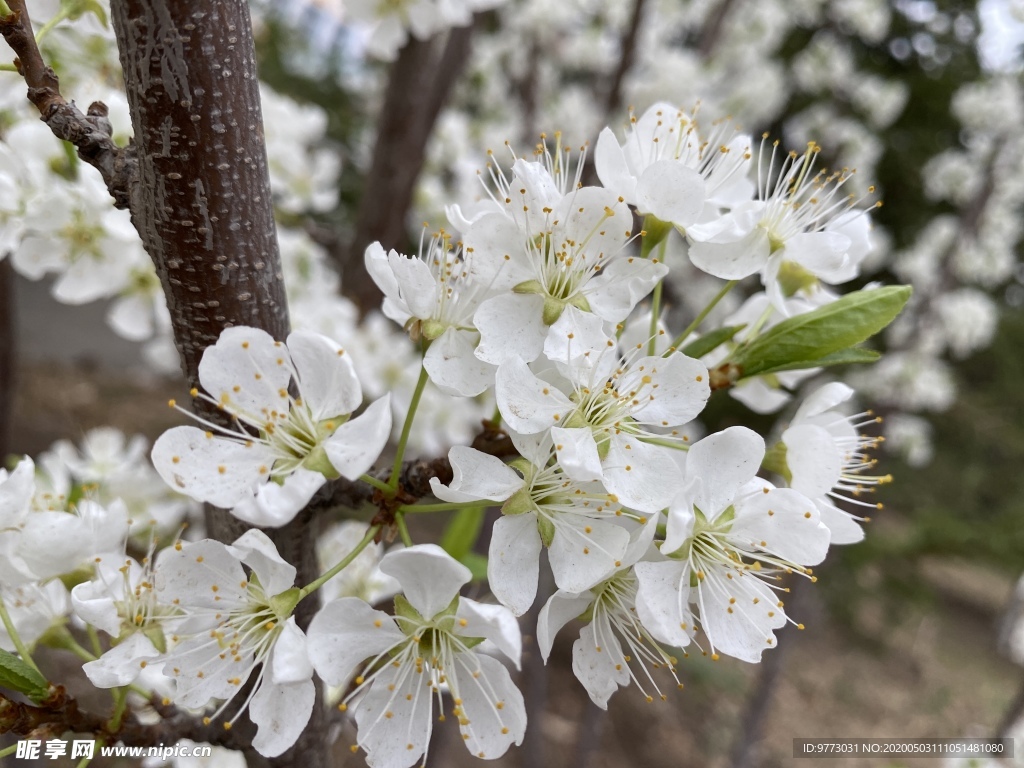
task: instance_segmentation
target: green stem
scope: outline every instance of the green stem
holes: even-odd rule
[[[66,636],[61,638],[61,642],[60,647],[71,652],[79,658],[86,662],[95,661],[98,657],[83,647],[71,636],[70,632],[65,632]]]
[[[69,10],[63,7],[57,14],[43,25],[38,31],[35,36],[37,44],[41,42],[46,35],[55,27],[69,16]]]
[[[103,652],[101,642],[96,628],[91,625],[87,625],[87,633],[94,653],[98,658]]]
[[[359,479],[375,488],[389,495],[392,493],[392,488],[385,482],[366,474],[362,474]]]
[[[375,525],[370,527],[363,538],[354,549],[333,567],[317,579],[299,590],[299,600],[303,599],[310,594],[321,587],[351,563],[373,540],[381,528],[381,525]]]
[[[664,278],[655,287],[653,292],[648,347],[648,355],[652,356],[656,354],[656,342],[658,335],[658,323],[660,315]],[[667,244],[668,240],[664,238],[659,247],[659,260],[664,263]]]
[[[405,516],[403,513],[396,513],[395,518],[403,544],[407,547],[412,547],[414,544],[406,523]]]
[[[16,753],[18,745],[14,744],[4,749],[0,749],[0,758],[7,757]],[[0,0],[0,4],[2,4],[4,0]]]
[[[0,0],[0,17],[12,15],[12,11],[5,0]],[[0,752],[0,756],[2,756],[6,753]]]
[[[438,512],[461,509],[480,506],[481,501],[471,501],[467,502],[458,502],[431,504],[402,505],[396,511],[403,514],[408,513],[425,513]]]
[[[21,639],[9,615],[4,602],[0,597],[0,619],[19,655],[23,661],[43,677],[45,678],[31,656],[27,647]]]
[[[689,445],[660,438],[639,438],[641,442],[648,444],[665,447],[677,450],[687,451],[691,448]]]
[[[720,301],[738,284],[739,280],[732,280],[727,283],[684,331],[674,339],[666,356],[679,349],[686,340],[701,324]]]
[[[12,72],[17,73],[18,71],[16,67],[12,64],[6,64],[0,63],[0,71]],[[0,12],[0,17],[4,16]]]
[[[76,768],[86,768],[92,762],[93,758],[91,757],[84,757],[76,766]]]
[[[115,733],[119,730],[127,704],[127,687],[119,687],[114,689],[113,693],[114,699],[114,710],[107,725],[107,730],[111,733]]]
[[[396,451],[396,455],[388,485],[392,494],[397,489],[406,447],[414,419],[428,376],[425,368],[421,367],[420,375],[415,388]]]

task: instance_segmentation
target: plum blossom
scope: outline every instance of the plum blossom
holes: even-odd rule
[[[158,659],[164,663],[164,673],[175,681],[174,703],[187,708],[204,708],[213,700],[225,701],[206,721],[216,720],[224,713],[258,666],[257,678],[249,694],[225,723],[227,729],[246,709],[258,729],[252,745],[262,756],[275,757],[293,745],[308,721],[314,702],[313,670],[306,653],[306,637],[291,614],[298,599],[298,590],[293,588],[296,569],[282,559],[265,533],[252,528],[229,546],[210,539],[176,545],[159,553],[153,577],[157,602],[180,613],[180,617],[172,619],[174,646]]]
[[[820,514],[821,520],[830,530],[832,544],[853,544],[863,539],[864,533],[858,522],[864,519],[836,506],[837,500],[874,510],[878,505],[855,498],[874,490],[873,486],[891,481],[891,476],[874,476],[861,473],[875,465],[877,460],[869,458],[866,452],[878,446],[880,438],[859,434],[858,428],[880,421],[870,412],[847,416],[833,409],[853,397],[854,391],[844,383],[832,382],[819,388],[805,398],[781,439],[785,461],[784,469],[791,487],[813,500]]]
[[[663,561],[637,563],[637,615],[655,638],[671,645],[686,646],[698,621],[712,649],[749,662],[758,662],[764,649],[775,644],[774,632],[788,621],[781,602],[773,592],[780,573],[807,571],[806,567],[823,561],[831,537],[813,502],[793,489],[778,489],[755,477],[765,453],[763,438],[745,427],[733,427],[695,442],[686,456],[684,475],[685,488],[669,508],[666,538],[660,549]]]
[[[290,522],[328,478],[342,476],[353,480],[370,468],[389,438],[391,426],[389,394],[375,401],[359,417],[348,419],[362,401],[362,390],[346,351],[324,335],[301,331],[291,333],[285,346],[260,329],[235,326],[224,331],[216,344],[206,350],[199,367],[199,379],[207,394],[192,393],[214,404],[234,418],[237,427],[228,429],[194,416],[207,430],[186,426],[172,428],[157,440],[151,457],[158,472],[167,484],[197,500],[230,509],[235,516],[254,525],[280,526]],[[290,383],[295,385],[296,396],[289,389]]]
[[[446,501],[459,502],[478,500],[503,501],[502,515],[492,529],[488,562],[488,583],[495,596],[518,616],[526,612],[535,600],[538,581],[541,548],[548,547],[548,556],[557,588],[576,594],[592,586],[621,565],[629,540],[629,531],[615,521],[639,517],[618,505],[598,482],[579,482],[571,479],[555,460],[550,436],[523,436],[513,433],[512,438],[523,457],[508,464],[468,447],[454,446],[449,453],[455,479],[447,486],[432,478],[431,486],[435,496]]]
[[[689,115],[667,103],[659,102],[648,108],[640,118],[633,116],[622,145],[618,142],[610,128],[605,128],[599,136],[595,153],[595,167],[604,186],[621,195],[642,214],[649,214],[663,222],[686,228],[692,224],[717,218],[721,208],[731,208],[748,199],[754,187],[747,177],[750,154],[750,139],[723,122],[715,125],[710,133],[703,133],[698,124],[695,111]]]
[[[343,711],[356,699],[357,744],[367,752],[367,763],[373,768],[405,768],[414,764],[426,751],[432,730],[434,698],[443,712],[442,689],[446,687],[453,700],[452,714],[457,717],[464,742],[470,753],[482,758],[497,758],[513,744],[521,744],[525,732],[526,716],[522,695],[512,682],[509,672],[496,658],[472,650],[485,640],[518,665],[522,640],[513,614],[501,606],[483,604],[458,595],[460,588],[471,580],[471,572],[434,544],[423,544],[390,552],[381,560],[381,571],[397,579],[404,593],[395,598],[395,616],[376,610],[357,598],[342,598],[329,603],[312,619],[308,635],[309,656],[318,674],[330,685],[341,685],[354,676],[355,687],[339,705]]]
[[[480,336],[473,325],[473,316],[482,301],[492,292],[471,280],[460,249],[451,249],[449,236],[443,233],[430,239],[425,251],[419,258],[404,256],[392,250],[387,254],[379,243],[373,243],[366,250],[365,261],[368,272],[385,295],[383,306],[384,314],[407,329],[414,340],[422,338],[430,343],[423,359],[423,365],[431,379],[442,391],[450,395],[475,396],[492,386],[495,367],[474,355]]]

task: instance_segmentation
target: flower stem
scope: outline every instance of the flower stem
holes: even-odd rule
[[[69,17],[69,7],[65,6],[53,17],[44,24],[35,34],[36,44],[40,43],[47,34],[61,22]]]
[[[397,489],[404,455],[413,422],[428,376],[425,368],[421,367],[420,375],[415,388],[401,433],[391,474],[388,484],[389,488],[392,493]]]
[[[84,757],[76,766],[76,768],[86,768],[92,762],[93,758],[91,757]]]
[[[731,280],[724,286],[686,329],[678,336],[674,339],[666,356],[679,349],[683,343],[701,324],[720,301],[738,284],[739,280]]]
[[[3,625],[23,662],[27,664],[38,673],[45,678],[32,658],[27,647],[20,637],[9,615],[2,597],[0,597],[0,620],[2,620]]]
[[[377,489],[387,494],[392,493],[392,488],[386,483],[367,474],[362,474],[359,479]]]
[[[397,513],[423,513],[438,512],[461,509],[480,506],[480,501],[470,501],[466,502],[450,502],[435,504],[426,504],[402,505],[397,509]]]
[[[0,0],[0,17],[9,16],[13,13],[5,0]],[[7,752],[0,752],[0,756],[3,756]]]
[[[127,687],[119,687],[114,689],[113,693],[114,699],[114,710],[107,725],[108,732],[116,733],[120,727],[127,703]]]
[[[322,586],[346,567],[372,542],[382,526],[374,525],[369,528],[363,538],[350,553],[324,574],[299,590],[299,600],[301,600]]]
[[[98,633],[95,627],[91,625],[86,625],[87,633],[95,656],[98,657],[103,653]]]
[[[14,744],[4,749],[0,749],[0,758],[2,758],[15,754],[17,750],[18,745]],[[2,4],[4,0],[0,0],[0,4]]]
[[[395,516],[395,518],[402,541],[406,547],[410,547],[415,546],[407,526],[404,514],[399,512]]]
[[[648,355],[652,356],[656,354],[656,341],[658,333],[658,321],[660,315],[664,278],[655,285],[652,297],[651,317],[648,346]],[[664,263],[668,239],[664,238],[660,244],[659,249],[659,260]]]
[[[0,71],[14,72],[16,73],[18,72],[17,68],[12,64],[0,63]],[[0,12],[0,17],[2,17],[4,13]],[[0,0],[1,4],[3,0]]]

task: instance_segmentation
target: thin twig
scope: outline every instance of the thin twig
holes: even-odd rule
[[[101,102],[92,102],[85,115],[72,103],[68,103],[60,93],[59,81],[52,68],[45,64],[38,46],[24,0],[9,0],[11,14],[0,16],[0,33],[17,56],[14,64],[28,85],[28,98],[37,108],[43,120],[57,137],[73,144],[82,160],[99,170],[117,208],[128,208],[131,184],[137,173],[134,148],[119,148],[113,141],[107,106]]]

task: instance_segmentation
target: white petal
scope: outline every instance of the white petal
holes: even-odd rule
[[[372,608],[365,602],[355,597],[343,597],[329,603],[314,616],[307,630],[307,650],[309,658],[318,675],[329,685],[342,685],[351,679],[363,662],[407,641],[406,637],[398,628],[390,615]]]
[[[628,686],[630,679],[627,663],[624,658],[619,641],[603,614],[597,614],[593,623],[585,626],[573,646],[573,660],[572,667],[576,676],[586,689],[592,701],[602,709],[607,709],[608,698],[621,686]],[[599,636],[595,631],[595,624],[599,624]]]
[[[631,174],[621,147],[610,128],[606,127],[600,133],[596,144],[594,158],[595,169],[602,185],[622,196],[630,203],[635,203],[636,180]]]
[[[488,583],[494,596],[517,616],[523,615],[533,605],[538,587],[539,561],[542,543],[537,527],[536,513],[530,513],[503,516],[496,521],[492,530],[488,556]]]
[[[392,423],[392,415],[390,405],[390,392],[370,404],[362,414],[340,426],[328,440],[323,443],[323,447],[331,463],[340,474],[350,480],[355,480],[371,468],[390,438]]]
[[[247,603],[247,578],[239,560],[233,556],[227,546],[217,541],[206,539],[197,542],[183,544],[180,550],[172,547],[162,550],[158,557],[154,574],[156,595],[164,603],[172,603],[178,599],[184,606],[219,609]]]
[[[566,474],[574,480],[581,482],[603,480],[604,473],[593,433],[589,428],[574,428],[568,429],[555,427],[550,430],[559,462]]]
[[[670,449],[648,444],[623,433],[610,437],[610,447],[604,462],[604,482],[608,491],[618,497],[618,502],[641,512],[656,512],[668,506],[680,489],[681,484],[676,465],[669,453]]]
[[[430,478],[431,490],[437,498],[451,502],[462,502],[486,499],[494,501],[504,501],[523,486],[523,479],[513,470],[498,458],[483,453],[467,446],[453,446],[449,452],[449,459],[453,472],[453,479],[448,486],[441,484],[437,478]]]
[[[296,742],[308,723],[315,702],[315,686],[310,678],[300,682],[275,684],[265,678],[249,705],[248,712],[251,719],[258,729],[252,743],[253,748],[264,757],[276,757],[288,749]]]
[[[388,256],[388,261],[398,283],[399,295],[409,309],[410,314],[414,317],[425,319],[430,318],[437,308],[437,284],[427,264],[421,258],[404,256],[392,250]]]
[[[300,467],[285,478],[283,484],[268,482],[258,487],[255,495],[242,501],[231,510],[232,515],[252,525],[263,527],[279,527],[291,522],[294,518],[306,505],[320,487],[327,481],[321,473],[304,469]]]
[[[667,358],[655,357],[645,357],[636,361],[619,381],[618,388],[619,392],[636,392],[639,404],[631,414],[637,420],[657,426],[678,426],[690,421],[702,411],[710,395],[708,370],[700,361],[676,352]]]
[[[689,644],[694,629],[692,616],[689,607],[689,570],[685,562],[670,560],[659,562],[641,562],[636,564],[635,571],[639,584],[636,600],[637,615],[644,626],[656,640],[681,648]]]
[[[17,528],[25,518],[29,511],[32,498],[35,488],[35,467],[31,458],[24,456],[9,474],[4,470],[0,470],[0,529]]]
[[[786,464],[792,476],[790,483],[792,488],[812,498],[826,495],[840,479],[843,463],[843,458],[833,438],[824,428],[809,424],[798,424],[787,429],[782,436],[782,441],[786,447]]]
[[[479,338],[478,332],[449,327],[441,336],[433,341],[424,356],[423,365],[431,379],[439,389],[447,394],[455,396],[473,397],[492,387],[496,366],[477,358],[475,354]]]
[[[571,364],[576,368],[587,370],[595,368],[602,358],[613,358],[612,367],[615,363],[615,345],[611,338],[605,331],[605,321],[600,317],[590,312],[584,312],[573,306],[567,306],[558,319],[548,330],[543,347],[544,357],[555,363]]]
[[[709,242],[695,241],[691,243],[688,253],[691,261],[697,268],[711,275],[728,280],[737,280],[756,273],[766,265],[770,252],[770,244],[767,232],[761,228],[757,228],[742,238],[727,242]],[[692,236],[694,227],[687,231]]]
[[[107,633],[115,638],[119,636],[121,628],[121,620],[110,589],[105,583],[98,581],[90,581],[75,585],[71,591],[71,600],[73,609],[76,615],[87,623]],[[120,587],[117,583],[114,588]]]
[[[588,519],[581,515],[561,514],[556,524],[556,531],[549,549],[549,560],[557,587],[568,592],[579,593],[593,586],[611,575],[622,563],[630,538],[628,531],[615,523]]]
[[[681,162],[672,160],[661,160],[653,163],[644,170],[636,185],[636,203],[639,211],[652,214],[663,222],[668,222],[685,228],[697,220],[705,204],[705,182],[700,173]]]
[[[842,269],[846,261],[846,253],[851,243],[850,239],[839,232],[820,231],[800,234],[787,239],[782,255],[783,260],[796,262],[816,276],[823,277],[829,283],[828,277]]]
[[[728,568],[735,578],[727,581],[721,572],[708,574],[698,590],[702,627],[714,650],[751,663],[759,662],[763,651],[775,646],[774,630],[786,625],[786,618],[774,592],[759,579],[750,573]],[[708,585],[710,579],[715,579],[718,588],[712,589]],[[735,598],[735,603],[730,603],[730,598]]]
[[[138,676],[142,668],[141,661],[157,658],[160,654],[144,634],[136,632],[95,660],[84,664],[82,668],[92,684],[99,688],[112,688],[131,684]]]
[[[488,363],[498,365],[517,356],[529,362],[540,356],[547,334],[547,327],[543,321],[544,300],[540,295],[507,293],[496,296],[483,302],[476,311],[473,322],[482,337],[475,353],[478,358]]]
[[[250,529],[237,538],[230,546],[231,554],[253,570],[265,593],[269,596],[274,596],[294,586],[296,568],[281,557],[275,545],[265,532],[255,529]]]
[[[814,499],[820,515],[820,520],[829,529],[831,536],[830,544],[837,545],[854,544],[863,540],[865,535],[862,527],[851,514],[838,508],[827,498]]]
[[[253,494],[258,486],[268,481],[270,470],[276,457],[269,447],[254,441],[245,444],[217,437],[193,427],[183,426],[170,429],[157,439],[152,452],[152,461],[159,474],[171,488],[198,501],[204,501],[223,508],[231,508]]]
[[[497,290],[510,289],[518,284],[533,278],[531,267],[524,255],[524,236],[514,221],[502,213],[483,214],[464,234],[464,243],[468,270],[474,281]]]
[[[459,654],[455,660],[455,684],[468,724],[460,726],[466,746],[472,755],[486,759],[497,758],[504,754],[510,745],[522,743],[526,727],[526,714],[522,694],[513,683],[507,669],[497,660],[482,654]]]
[[[296,624],[294,616],[290,616],[282,628],[281,633],[275,642],[270,661],[271,678],[274,683],[295,683],[311,679],[313,672],[313,668],[308,656],[306,636]]]
[[[834,408],[850,399],[854,394],[854,390],[842,382],[832,382],[822,386],[804,398],[794,417],[794,423],[804,420],[813,416],[821,414]]]
[[[205,350],[198,371],[202,387],[215,399],[225,403],[230,410],[247,416],[251,420],[261,424],[265,419],[263,412],[281,408],[280,390],[287,390],[292,373],[288,365],[276,363],[287,358],[287,350],[263,330],[240,326],[224,330],[216,343]]]
[[[306,331],[295,331],[288,336],[287,347],[297,373],[300,394],[304,404],[310,408],[314,422],[352,413],[362,403],[362,391],[349,355],[334,341],[323,335]]]
[[[566,396],[550,384],[538,378],[522,359],[517,358],[500,365],[496,374],[495,390],[497,402],[503,418],[516,431],[528,434],[534,434],[555,426],[573,410],[574,406]]]
[[[398,281],[390,266],[387,253],[379,242],[375,242],[365,248],[364,257],[364,264],[367,271],[385,297],[400,302]],[[403,304],[402,308],[408,316],[408,308]]]
[[[390,552],[381,559],[380,571],[397,579],[411,605],[426,619],[432,618],[450,605],[462,587],[473,578],[468,568],[455,560],[439,546],[432,544],[423,544]]]
[[[593,602],[594,598],[590,592],[578,595],[558,591],[549,598],[539,613],[537,623],[537,643],[543,659],[547,662],[556,635],[568,622],[584,614]]]
[[[518,622],[511,612],[503,606],[481,603],[464,597],[460,599],[456,615],[457,620],[456,633],[464,637],[473,638],[484,638],[490,641],[515,664],[516,668],[520,667],[522,647],[522,637]]]
[[[587,299],[593,313],[612,323],[618,323],[626,319],[639,301],[649,295],[654,288],[668,272],[668,268],[654,259],[641,259],[637,257],[615,258],[605,266],[597,277],[589,281],[583,292]]]
[[[606,266],[614,262],[628,239],[633,226],[633,216],[631,211],[615,192],[598,187],[583,187],[563,197],[551,217],[560,223],[553,228],[553,246],[555,251],[572,254],[577,263],[584,261],[589,266],[600,264]]]
[[[778,488],[765,493],[756,493],[736,505],[736,517],[727,537],[749,548],[759,549],[793,563],[809,566],[818,564],[824,560],[829,545],[830,537],[828,528],[821,523],[817,507],[811,500],[794,490],[786,488]]]
[[[742,427],[732,427],[708,436],[691,446],[687,456],[687,478],[701,478],[702,486],[695,502],[707,519],[712,520],[732,503],[741,487],[755,476],[763,459],[765,451],[763,438],[748,428]]]
[[[406,768],[413,765],[426,749],[432,728],[432,689],[426,685],[426,675],[416,674],[406,668],[398,668],[388,665],[380,673],[356,707],[357,743],[367,752],[366,763],[373,768]]]

